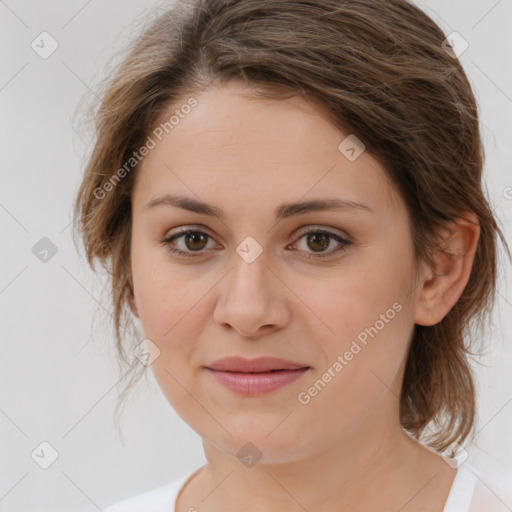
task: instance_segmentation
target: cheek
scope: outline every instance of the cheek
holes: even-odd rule
[[[203,307],[200,298],[206,293],[206,289],[201,292],[201,288],[205,288],[204,283],[194,283],[182,273],[176,271],[176,267],[171,265],[160,255],[140,250],[132,255],[132,264],[135,298],[139,314],[139,319],[145,338],[149,338],[158,348],[160,353],[151,365],[151,369],[162,391],[171,405],[182,415],[183,410],[187,411],[187,400],[191,401],[189,395],[183,390],[182,385],[189,389],[191,355],[202,328],[198,318]]]
[[[348,407],[355,402],[366,405],[393,383],[406,354],[413,325],[413,309],[408,299],[410,276],[408,262],[399,261],[391,250],[388,258],[383,258],[379,261],[360,261],[334,283],[330,283],[326,293],[322,296],[319,289],[316,296],[309,297],[318,308],[319,315],[330,328],[320,342],[326,359],[322,361],[326,368],[319,368],[319,374],[332,367],[341,355],[343,369],[331,369],[337,376],[333,379],[337,384],[328,387],[337,388],[336,399]]]
[[[158,366],[167,357],[172,340],[181,338],[173,336],[181,327],[179,320],[187,317],[186,313],[191,307],[183,292],[189,289],[180,277],[179,273],[170,273],[169,266],[156,251],[150,251],[139,246],[132,251],[132,267],[135,302],[137,306],[139,319],[145,338],[149,338],[160,350],[160,357],[156,359],[152,366]]]
[[[315,310],[329,328],[329,334],[326,338],[327,345],[337,350],[348,344],[367,328],[379,321],[378,327],[381,327],[380,315],[385,315],[389,311],[390,322],[385,324],[387,329],[395,320],[397,308],[393,309],[393,304],[398,302],[404,306],[403,302],[406,292],[403,276],[397,273],[393,273],[393,268],[368,264],[356,268],[352,267],[349,271],[343,272],[338,278],[327,280],[325,288],[314,286],[313,291],[307,299],[312,306],[311,309]]]
[[[384,404],[393,405],[399,393],[400,369],[406,355],[410,328],[410,312],[400,300],[396,300],[398,295],[385,287],[377,290],[375,286],[367,288],[362,284],[351,283],[350,293],[342,294],[337,302],[324,300],[327,323],[336,334],[317,337],[319,348],[323,353],[322,362],[308,381],[304,383],[300,404],[309,403],[298,406],[306,422],[308,417],[322,418],[327,415],[334,431],[339,431],[340,427],[347,432],[361,427],[361,421]],[[319,422],[323,425],[317,433],[319,437],[326,435],[325,422]],[[389,407],[390,412],[395,407]]]
[[[135,242],[132,247],[132,266],[134,293],[141,323],[147,335],[151,334],[160,339],[172,326],[179,318],[184,316],[187,310],[191,307],[190,303],[194,297],[194,287],[186,278],[183,272],[176,271],[176,267],[171,265],[162,249],[151,249]]]
[[[169,398],[180,390],[174,388],[176,383],[171,376],[184,383],[190,380],[190,368],[201,362],[196,354],[198,341],[205,328],[205,324],[211,316],[213,308],[211,294],[218,276],[214,273],[204,273],[192,272],[192,267],[179,269],[177,265],[171,263],[162,251],[139,249],[133,253],[132,264],[135,298],[139,314],[139,319],[145,338],[149,338],[160,350],[160,355],[152,364],[153,370]]]

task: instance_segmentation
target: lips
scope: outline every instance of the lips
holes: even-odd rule
[[[249,373],[259,373],[283,370],[296,370],[306,368],[309,366],[292,361],[274,357],[261,357],[254,359],[247,359],[239,357],[228,357],[215,361],[214,363],[207,365],[208,369],[228,372]]]
[[[296,362],[273,357],[262,357],[255,359],[246,359],[239,357],[229,357],[216,361],[205,368],[218,382],[231,391],[239,395],[258,395],[271,393],[295,381],[311,368]]]

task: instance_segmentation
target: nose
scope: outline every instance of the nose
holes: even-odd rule
[[[287,299],[287,289],[269,266],[267,260],[262,254],[254,261],[249,263],[235,253],[233,259],[234,265],[219,285],[221,291],[213,315],[214,322],[226,329],[230,328],[234,329],[240,334],[247,337],[257,337],[282,328],[286,325],[290,317],[290,311]]]

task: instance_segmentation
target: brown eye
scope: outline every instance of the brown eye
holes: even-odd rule
[[[191,257],[197,257],[204,256],[206,251],[206,247],[211,236],[204,232],[197,230],[188,229],[180,233],[169,236],[162,240],[162,244],[171,252],[180,256]]]
[[[309,259],[333,256],[346,250],[353,242],[344,238],[337,234],[327,231],[311,230],[304,232],[291,247],[300,251],[305,258]],[[195,257],[197,258],[206,256],[209,251],[207,247],[209,241],[214,239],[209,235],[201,230],[186,229],[179,233],[170,236],[163,239],[162,243],[171,252],[184,257]],[[334,248],[330,247],[334,244]]]
[[[330,239],[331,237],[323,233],[311,233],[307,235],[307,242],[309,247],[315,251],[322,251],[328,248],[330,243]]]
[[[205,246],[209,237],[205,234],[201,232],[190,232],[185,234],[184,235],[184,242],[187,248],[193,251],[203,250]]]
[[[309,259],[333,256],[346,250],[348,246],[352,245],[351,241],[344,238],[337,234],[330,232],[317,229],[302,232],[297,241],[293,244],[293,248],[300,250],[305,258]]]

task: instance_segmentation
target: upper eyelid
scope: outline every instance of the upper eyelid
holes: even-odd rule
[[[351,236],[344,231],[329,227],[324,227],[323,225],[315,224],[304,226],[295,230],[292,236],[295,238],[300,237],[310,232],[318,231],[319,232],[324,232],[329,235],[339,237],[347,242],[351,242],[352,240]],[[187,234],[187,232],[200,232],[205,234],[214,240],[216,237],[210,233],[208,228],[200,225],[191,225],[178,228],[180,230],[172,234],[165,234],[163,238],[165,241],[173,238],[177,238],[181,235]]]
[[[337,236],[348,241],[352,238],[344,231],[336,228],[324,227],[322,225],[314,224],[312,225],[308,225],[301,228],[295,231],[293,236],[298,237],[296,236],[301,236],[310,232],[314,232],[316,231],[328,234],[329,235]]]
[[[339,230],[333,231],[337,228],[324,227],[323,225],[315,224],[303,226],[293,232],[293,243],[295,243],[305,235],[311,232],[320,232],[328,235],[334,238],[339,237],[343,242],[351,244],[353,241],[351,237],[346,232]],[[163,240],[168,242],[172,240],[175,240],[184,235],[190,232],[201,232],[217,242],[216,237],[212,235],[206,227],[199,225],[191,225],[189,226],[182,226],[176,233],[170,234],[166,234],[163,239]]]

